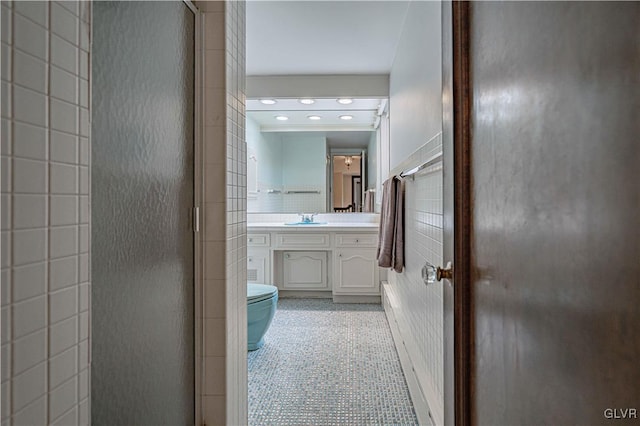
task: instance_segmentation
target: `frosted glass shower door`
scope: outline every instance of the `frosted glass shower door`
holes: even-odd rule
[[[194,195],[194,54],[195,18],[184,2],[93,2],[92,99],[92,362],[91,398],[92,425],[194,425],[194,284],[193,235],[190,218]]]

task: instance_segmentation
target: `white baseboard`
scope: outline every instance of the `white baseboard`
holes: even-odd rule
[[[297,290],[285,290],[279,289],[278,296],[279,294],[279,298],[319,298],[332,299],[332,291],[319,291]]]
[[[376,304],[381,304],[381,296],[365,295],[339,295],[333,294],[333,303],[355,303]]]
[[[401,364],[409,390],[419,424],[425,426],[435,426],[435,422],[432,418],[429,405],[420,385],[411,360],[398,326],[393,309],[393,303],[390,302],[390,294],[388,290],[388,282],[382,281],[382,302],[391,330],[396,349],[400,358]]]

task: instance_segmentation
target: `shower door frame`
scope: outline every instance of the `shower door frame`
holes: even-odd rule
[[[193,235],[194,275],[194,315],[193,319],[194,329],[194,412],[195,425],[202,424],[202,411],[201,402],[202,398],[203,364],[204,359],[201,355],[203,350],[203,305],[204,301],[203,292],[204,263],[202,258],[203,244],[200,231],[201,227],[200,213],[204,198],[204,170],[203,139],[204,107],[203,103],[204,47],[204,15],[191,0],[181,0],[194,15],[194,121],[193,144],[194,148],[192,225]]]
[[[195,424],[198,425],[202,424],[203,369],[203,309],[204,299],[203,295],[204,271],[202,230],[202,221],[200,213],[204,202],[204,104],[203,87],[205,55],[204,44],[204,13],[190,0],[179,0],[193,13],[194,23],[193,52],[194,56],[193,73],[193,137],[191,141],[193,148],[193,173],[192,177],[193,187],[193,205],[189,208],[193,247],[193,343],[193,394],[194,398],[192,406]],[[93,79],[89,80],[90,100],[93,95]],[[91,354],[88,355],[91,363]],[[91,390],[88,398],[91,399]],[[93,37],[93,29],[90,36]]]

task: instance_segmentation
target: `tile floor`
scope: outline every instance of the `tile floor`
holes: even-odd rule
[[[330,299],[281,299],[273,322],[265,337],[265,347],[248,354],[249,382],[249,424],[257,425],[417,425],[417,420],[382,306],[370,304],[334,304]]]

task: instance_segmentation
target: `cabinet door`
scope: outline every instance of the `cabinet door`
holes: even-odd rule
[[[313,252],[291,251],[289,252],[284,252],[283,264],[284,268],[284,276],[283,289],[298,290],[330,290],[327,278],[327,252]]]
[[[363,249],[346,248],[342,249],[337,249],[334,253],[334,293],[339,294],[356,294],[379,295],[379,290],[378,268],[376,256],[376,249]]]
[[[266,248],[256,248],[248,246],[247,251],[247,282],[269,284],[271,283],[270,268],[270,251]]]

